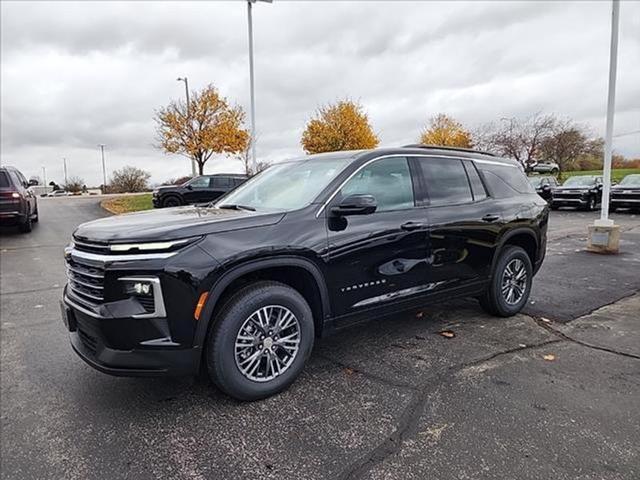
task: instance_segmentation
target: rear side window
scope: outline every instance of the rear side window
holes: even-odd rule
[[[458,160],[418,157],[418,162],[424,178],[426,182],[427,191],[430,205],[445,205],[467,203],[473,200],[468,178],[463,165],[462,161]]]
[[[231,179],[228,177],[212,177],[212,181],[211,186],[215,188],[226,188],[231,186]]]
[[[496,198],[507,198],[519,194],[536,193],[522,170],[516,166],[479,163],[478,166],[486,181],[492,195]]]
[[[487,198],[486,190],[474,165],[472,161],[465,160],[463,163],[471,186],[474,201],[478,201]]]
[[[11,186],[11,183],[8,175],[6,171],[0,171],[0,188],[6,188]]]

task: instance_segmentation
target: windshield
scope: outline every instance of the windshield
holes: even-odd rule
[[[347,157],[335,158],[321,158],[275,164],[258,175],[253,177],[216,203],[216,207],[234,205],[249,209],[262,210],[292,210],[301,208],[310,204],[323,189],[353,160]]]
[[[528,179],[530,180],[529,181],[534,188],[535,188],[539,187],[542,181],[542,178],[540,177],[532,177]]]
[[[640,174],[631,174],[633,175],[628,175],[621,181],[619,185],[626,186],[640,186]]]
[[[589,186],[594,185],[595,181],[594,177],[588,176],[574,176],[566,180],[563,185],[566,186]]]

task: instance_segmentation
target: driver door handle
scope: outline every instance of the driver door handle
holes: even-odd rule
[[[400,228],[405,231],[411,231],[420,229],[425,228],[426,224],[418,222],[414,222],[410,221],[403,224],[402,224]]]
[[[498,215],[492,214],[488,214],[482,217],[482,219],[483,221],[488,222],[493,222],[499,219],[501,217]]]

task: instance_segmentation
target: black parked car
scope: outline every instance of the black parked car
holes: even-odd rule
[[[216,174],[214,175],[204,175],[193,178],[181,185],[164,186],[153,189],[152,199],[154,208],[167,207],[174,207],[187,204],[206,203],[214,200],[243,183],[247,179],[247,175],[237,174]]]
[[[553,176],[535,176],[533,177],[529,177],[529,181],[538,194],[545,200],[550,201],[552,194],[552,190],[559,185],[555,177]]]
[[[461,296],[477,297],[485,310],[501,317],[518,313],[527,302],[533,278],[545,257],[548,205],[536,194],[518,163],[486,154],[443,148],[414,147],[322,154],[276,164],[209,206],[145,212],[96,220],[78,227],[65,254],[70,278],[63,295],[63,313],[74,350],[94,368],[115,375],[195,375],[202,366],[221,389],[237,399],[250,400],[266,397],[286,388],[299,375],[313,347],[315,337],[379,316]]]
[[[569,177],[562,186],[552,189],[552,193],[551,208],[555,210],[563,206],[574,207],[590,211],[595,209],[601,203],[603,186],[602,181],[602,177],[598,176],[582,175]]]
[[[624,177],[621,182],[617,185],[612,186],[610,198],[610,210],[614,211],[619,208],[629,208],[635,210],[640,210],[640,174],[631,174]]]
[[[32,231],[32,224],[38,221],[38,212],[37,199],[29,187],[29,183],[18,169],[10,166],[0,167],[0,225],[4,226],[13,225],[17,225],[21,231],[26,233]]]

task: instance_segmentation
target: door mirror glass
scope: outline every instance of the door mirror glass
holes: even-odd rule
[[[353,195],[350,195],[343,199],[338,206],[333,207],[331,211],[334,215],[340,216],[359,215],[365,215],[373,213],[376,211],[377,205],[376,199],[371,195],[361,194],[357,194]]]

